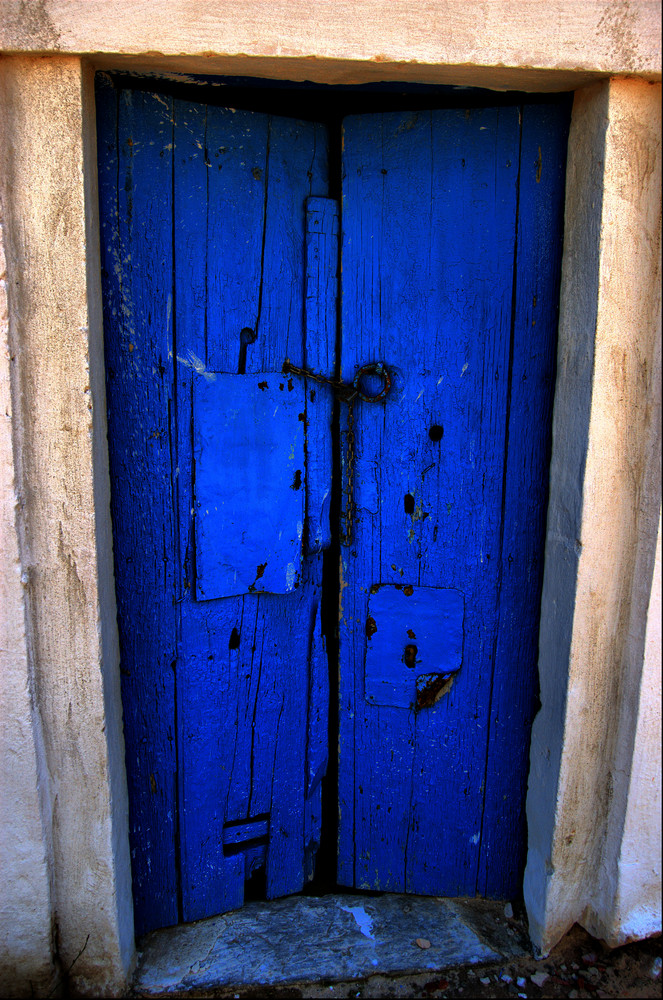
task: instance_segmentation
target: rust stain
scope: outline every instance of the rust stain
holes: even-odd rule
[[[154,774],[152,774],[154,773],[150,774],[150,787],[152,795],[157,793],[157,786]]]
[[[339,612],[338,610],[339,625],[343,624],[344,620],[343,595],[344,589],[350,584],[345,580],[344,569],[345,569],[342,557],[339,560]]]
[[[414,592],[414,588],[413,585],[405,585],[403,588],[403,592],[405,596],[412,596]]]
[[[538,148],[538,155],[536,163],[536,184],[540,183],[542,171],[542,156],[541,145]]]
[[[261,577],[263,576],[265,569],[267,565],[267,561],[263,564],[258,564],[256,571],[256,580]]]
[[[365,629],[367,637],[370,638],[378,631],[377,625],[374,619],[369,616],[366,622],[366,627]]]
[[[411,629],[407,629],[407,634],[409,638],[413,639],[417,638],[415,632]]]
[[[295,491],[301,489],[301,470],[297,469],[294,474],[293,481],[291,485],[291,489]]]
[[[431,673],[422,675],[416,678],[417,695],[416,696],[416,708],[419,709],[429,707],[436,703],[444,695],[448,692],[453,684],[454,679],[454,675]]]

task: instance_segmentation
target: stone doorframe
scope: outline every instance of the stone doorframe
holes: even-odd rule
[[[613,945],[660,930],[660,187],[660,2],[530,3],[401,0],[348,3],[249,0],[233,7],[232,21],[206,3],[120,0],[5,2],[0,29],[0,248],[0,404],[0,512],[0,747],[1,841],[5,891],[0,906],[0,972],[4,981],[36,990],[70,967],[71,987],[91,995],[118,995],[134,960],[128,817],[113,571],[106,430],[93,77],[96,68],[130,68],[141,72],[225,74],[338,83],[402,80],[540,91],[575,90],[569,147],[557,378],[540,641],[541,708],[533,728],[528,806],[529,840],[524,890],[533,944],[545,954],[575,921]]]

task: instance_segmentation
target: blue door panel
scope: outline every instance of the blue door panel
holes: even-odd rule
[[[557,105],[526,105],[522,111],[519,204],[514,295],[509,408],[506,431],[501,562],[498,599],[499,611],[490,706],[482,842],[477,891],[491,898],[507,898],[520,889],[527,842],[525,807],[531,726],[538,702],[537,676],[539,612],[541,596],[557,332],[557,313],[563,230],[564,191],[569,108]]]
[[[345,120],[342,234],[342,369],[345,380],[366,360],[383,360],[392,372],[392,389],[383,406],[356,403],[353,469],[356,506],[354,538],[342,551],[338,881],[363,888],[451,895],[511,895],[519,891],[524,841],[522,818],[530,727],[535,701],[536,637],[543,542],[555,327],[567,114],[565,108],[503,108],[354,117]],[[390,663],[380,675],[371,589],[395,587],[458,592],[464,596],[462,664],[450,683],[432,678],[401,697],[379,699],[379,686],[402,678],[403,664]],[[403,644],[409,616],[393,607],[387,645]],[[547,318],[526,331],[541,307]]]
[[[369,704],[413,709],[438,698],[462,665],[464,601],[463,595],[455,590],[397,585],[376,585],[370,588],[366,631],[365,698]]]
[[[169,299],[172,249],[162,235],[169,230],[172,213],[169,161],[159,153],[171,140],[170,109],[150,94],[115,91],[102,77],[98,93],[102,273],[105,303],[105,355],[109,406],[108,425],[118,620],[120,624],[121,674],[128,787],[131,810],[130,843],[137,931],[177,922],[177,763],[175,709],[175,666],[177,655],[177,622],[174,603],[177,567],[172,554],[176,527],[172,503],[168,372],[172,347],[172,311]],[[145,250],[159,248],[147,268]]]
[[[203,600],[252,593],[290,593],[300,585],[306,472],[304,446],[305,400],[303,383],[294,383],[282,375],[267,372],[248,375],[205,373],[207,378],[193,375],[194,499],[196,579],[196,599]]]
[[[197,569],[193,519],[196,473],[191,429],[196,427],[192,378],[211,386],[203,372],[225,373],[246,380],[246,394],[261,393],[255,373],[279,373],[286,355],[301,365],[306,343],[305,315],[306,199],[326,195],[327,145],[324,127],[311,123],[209,107],[201,109],[175,100],[174,308],[177,343],[174,385],[181,564],[185,571],[180,594],[181,630],[177,682],[180,767],[179,802],[183,917],[189,921],[240,903],[248,864],[264,865],[268,898],[299,890],[303,886],[305,864],[306,750],[310,663],[321,583],[320,558],[286,572],[283,595],[253,593],[203,603],[191,599]],[[247,840],[245,865],[237,870],[238,886],[223,874],[240,856],[223,850],[225,824],[259,819],[270,816],[267,848],[256,860],[252,837]],[[301,464],[301,401],[297,409],[299,464],[291,468],[291,422],[285,421],[283,446],[290,500],[303,511],[304,468]],[[205,172],[205,198],[191,197],[189,170],[194,178]],[[301,391],[280,377],[274,392],[294,399]],[[240,529],[226,544],[226,550],[246,551]],[[225,691],[225,673],[213,668],[221,657],[227,659],[229,691]],[[208,718],[207,702],[220,706],[221,718]],[[247,584],[257,587],[260,557]],[[268,471],[257,454],[254,469],[264,477]],[[247,524],[255,520],[255,510],[246,509]],[[194,353],[197,359],[193,372],[187,362]],[[284,658],[290,666],[286,676],[281,668]],[[199,312],[189,311],[192,298]],[[272,486],[265,482],[266,500]],[[209,748],[219,743],[217,756]],[[299,490],[295,475],[301,469]]]
[[[320,834],[320,781],[326,760],[327,672],[320,622],[321,554],[302,554],[307,482],[305,439],[311,396],[279,373],[286,356],[301,366],[307,347],[305,295],[315,296],[317,279],[328,311],[316,326],[336,329],[327,271],[335,238],[327,205],[327,135],[322,125],[222,109],[113,86],[99,78],[100,176],[113,518],[131,808],[131,835],[137,932],[241,906],[245,880],[263,868],[269,897],[299,890],[310,875]],[[307,278],[307,200],[314,198],[329,248]],[[324,493],[317,467],[311,476],[319,499]],[[325,351],[330,375],[334,366],[334,341]]]
[[[530,727],[536,703],[536,658],[555,360],[567,107],[548,104],[352,116],[343,122],[342,205],[328,197],[328,135],[322,124],[207,105],[128,87],[99,74],[97,91],[111,487],[136,923],[137,933],[242,906],[246,880],[262,871],[267,899],[296,892],[312,877],[321,836],[323,780],[328,764],[329,667],[323,627],[323,554],[340,535],[340,590],[324,594],[328,608],[339,600],[338,881],[358,888],[446,895],[512,896],[519,891],[525,842],[524,807]],[[392,384],[384,403],[355,400],[338,404],[328,383],[281,370],[289,364],[348,384],[366,362],[385,362]],[[341,526],[330,521],[335,454],[341,453]],[[351,497],[352,535],[343,516]]]
[[[343,205],[342,369],[349,373],[370,352],[394,369],[393,389],[383,407],[360,404],[356,437],[357,522],[354,543],[343,551],[344,580],[341,638],[341,691],[339,880],[364,888],[470,895],[475,892],[487,730],[484,716],[491,683],[490,647],[494,630],[506,404],[519,140],[518,108],[363,117],[346,120],[344,132],[345,182]],[[465,599],[463,666],[447,696],[423,711],[368,705],[363,688],[363,665],[368,593],[375,583],[447,588],[461,591]],[[371,504],[363,507],[361,493],[367,479]],[[436,839],[444,829],[444,850]]]

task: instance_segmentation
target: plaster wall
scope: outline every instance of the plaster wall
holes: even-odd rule
[[[0,46],[16,53],[0,61],[0,180],[6,248],[11,397],[11,443],[1,437],[3,543],[2,606],[3,708],[14,720],[0,723],[0,750],[10,756],[20,750],[21,768],[6,770],[21,824],[20,845],[9,857],[9,881],[28,871],[36,886],[33,912],[11,895],[11,936],[0,940],[20,956],[20,938],[34,942],[36,968],[44,968],[44,948],[54,927],[59,958],[73,989],[92,995],[118,995],[133,958],[133,930],[105,437],[92,68],[75,54],[94,56],[94,64],[342,82],[397,78],[524,89],[565,90],[611,72],[660,79],[660,2],[447,2],[285,3],[250,0],[239,6],[175,0],[45,0],[30,5],[4,0],[0,22]],[[660,660],[660,639],[651,621],[645,637],[660,489],[658,474],[660,372],[655,265],[659,246],[655,218],[660,90],[638,80],[604,81],[576,94],[570,143],[559,365],[541,638],[541,711],[535,723],[529,808],[530,846],[525,888],[534,941],[544,951],[576,920],[623,931],[639,886],[660,894],[660,877],[638,853],[633,836],[645,827],[656,837],[647,767],[655,735],[649,677]]]
[[[19,542],[21,507],[14,467],[12,441],[12,407],[10,385],[11,353],[9,349],[6,274],[2,232],[2,207],[0,203],[0,609],[0,654],[3,662],[0,671],[0,868],[6,874],[0,899],[0,982],[11,985],[19,996],[45,992],[50,988],[55,972],[52,955],[51,912],[52,850],[48,801],[48,777],[45,766],[40,720],[35,703]]]
[[[541,710],[533,727],[528,809],[529,851],[524,888],[533,940],[546,953],[575,921],[612,943],[620,941],[613,916],[622,830],[629,811],[629,789],[660,502],[661,386],[660,343],[660,238],[661,210],[660,86],[634,81],[612,81],[590,86],[576,95],[569,149],[557,382],[540,643]],[[654,834],[657,820],[652,803],[640,822]],[[640,737],[648,743],[655,733],[642,729]],[[649,880],[643,860],[642,878]]]
[[[635,740],[628,792],[628,803],[620,846],[612,918],[604,936],[612,943],[619,944],[660,932],[662,923],[661,894],[662,825],[661,816],[662,733],[661,720],[661,523],[659,515],[659,522],[655,572],[648,613],[643,667],[638,701]]]
[[[71,967],[71,987],[113,994],[123,985],[133,952],[130,870],[126,832],[127,799],[124,769],[105,442],[105,415],[96,206],[96,163],[92,80],[76,58],[21,57],[0,62],[0,100],[3,142],[0,162],[7,265],[8,337],[12,362],[13,436],[16,480],[24,525],[21,568],[30,627],[30,663],[36,707],[43,724],[43,754],[47,780],[47,815],[52,833],[53,870],[51,908],[43,930],[49,934],[52,920],[61,967]],[[30,803],[41,784],[15,772],[14,796]],[[36,818],[21,830],[25,853],[32,856],[40,849]],[[25,692],[13,705],[27,734],[31,722]],[[19,907],[13,914],[11,933],[15,937],[26,916]],[[24,670],[20,647],[9,659],[11,672]],[[9,580],[17,573],[10,551]],[[8,878],[13,884],[17,872],[10,866]],[[3,605],[2,621],[13,610]]]

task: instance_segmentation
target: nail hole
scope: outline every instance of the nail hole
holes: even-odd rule
[[[415,509],[415,501],[414,497],[411,493],[407,493],[404,497],[404,509],[406,514],[413,514]]]
[[[441,440],[443,436],[444,431],[442,425],[432,425],[429,430],[429,437],[432,441],[436,442]]]
[[[240,331],[240,342],[243,344],[250,344],[255,342],[257,336],[255,332],[252,328],[246,327]]]
[[[404,661],[407,667],[411,668],[415,667],[418,649],[416,645],[412,644],[406,644],[404,652]]]
[[[240,636],[238,631],[235,626],[232,630],[231,635],[229,641],[229,649],[231,650],[238,649],[240,644]]]

